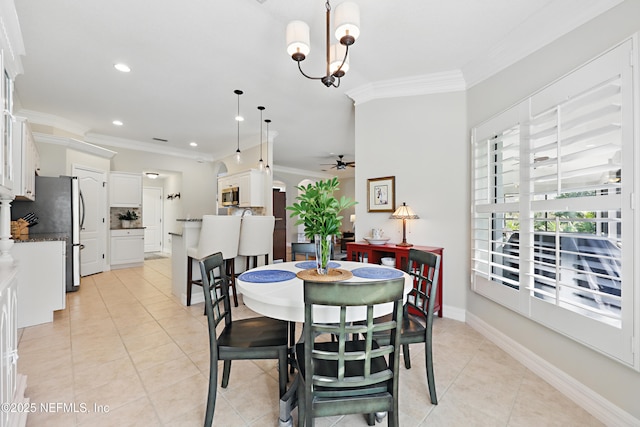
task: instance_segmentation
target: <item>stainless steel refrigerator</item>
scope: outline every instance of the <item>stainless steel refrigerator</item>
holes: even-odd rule
[[[29,237],[35,239],[40,238],[45,239],[55,237],[66,237],[66,292],[78,291],[80,284],[80,231],[83,220],[84,210],[82,196],[79,186],[79,181],[77,177],[62,176],[58,177],[44,177],[36,176],[35,187],[35,201],[21,201],[17,200],[12,203],[11,213],[12,221],[32,213],[37,217],[37,223],[29,227]]]

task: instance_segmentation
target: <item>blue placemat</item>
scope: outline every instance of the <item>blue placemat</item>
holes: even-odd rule
[[[261,283],[279,282],[283,281],[290,280],[296,277],[296,274],[290,271],[282,270],[262,270],[258,271],[249,271],[242,273],[239,277],[239,279],[246,282]]]
[[[354,276],[362,278],[371,279],[391,279],[396,278],[404,276],[403,275],[402,271],[394,269],[388,268],[366,267],[361,267],[355,269],[351,271]]]
[[[316,261],[305,261],[294,264],[296,265],[294,266],[301,269],[311,269],[316,268]],[[328,264],[328,268],[339,268],[340,264],[336,262],[330,261]]]

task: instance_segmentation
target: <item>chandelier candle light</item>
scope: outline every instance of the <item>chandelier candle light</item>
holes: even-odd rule
[[[236,163],[239,164],[241,163],[241,152],[239,146],[240,123],[240,122],[244,120],[244,119],[240,114],[240,95],[242,95],[244,91],[238,90],[234,90],[234,92],[237,96],[237,114],[235,118],[237,122],[237,148],[235,156]]]
[[[414,245],[406,242],[406,219],[419,219],[418,215],[415,214],[412,209],[403,202],[402,206],[398,207],[394,213],[389,217],[392,219],[403,219],[403,241],[395,246],[410,247]]]
[[[349,69],[349,62],[348,55],[350,46],[354,44],[360,33],[360,18],[358,5],[352,2],[344,2],[337,6],[335,12],[335,36],[339,44],[330,45],[330,24],[331,6],[328,0],[325,5],[326,9],[326,32],[325,36],[326,48],[326,74],[321,77],[313,77],[306,74],[302,69],[300,64],[310,52],[309,26],[305,22],[297,20],[289,22],[286,31],[287,52],[298,65],[299,71],[307,78],[320,81],[327,87],[338,87],[341,79]]]

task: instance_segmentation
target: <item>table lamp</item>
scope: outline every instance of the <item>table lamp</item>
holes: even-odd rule
[[[352,230],[355,234],[355,224],[356,216],[355,214],[351,214],[350,217],[350,221],[352,224]]]
[[[414,213],[412,209],[403,202],[402,206],[398,207],[394,213],[389,217],[392,219],[403,219],[403,237],[402,242],[397,244],[396,246],[407,247],[414,246],[411,244],[406,242],[406,219],[418,219],[419,217]]]

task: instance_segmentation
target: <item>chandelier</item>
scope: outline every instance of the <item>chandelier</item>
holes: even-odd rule
[[[338,87],[341,79],[349,69],[349,62],[348,55],[350,46],[354,44],[360,33],[359,27],[360,22],[358,5],[352,2],[344,2],[337,6],[335,12],[335,36],[339,44],[330,45],[330,23],[331,7],[329,1],[326,0],[326,74],[321,77],[312,77],[303,71],[300,64],[310,52],[310,46],[309,27],[305,22],[297,20],[289,23],[286,30],[287,52],[298,65],[299,71],[307,78],[320,81],[327,87]]]

